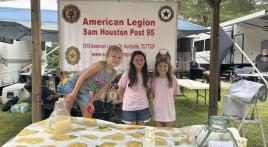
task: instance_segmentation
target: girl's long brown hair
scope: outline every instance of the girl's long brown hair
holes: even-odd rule
[[[144,60],[145,60],[144,65],[142,69],[142,70],[143,86],[147,88],[148,76],[148,74],[147,63],[145,54],[141,51],[137,50],[139,51],[134,51],[131,57],[130,63],[130,67],[128,75],[128,77],[130,81],[128,85],[128,86],[132,88],[135,84],[137,84],[138,81],[136,68],[134,64],[133,64],[135,56],[139,55],[143,56]]]
[[[168,83],[168,87],[171,88],[173,87],[173,79],[172,66],[169,59],[167,58],[161,58],[157,60],[155,64],[156,76],[159,76],[159,73],[157,69],[158,64],[162,63],[166,63],[167,64],[169,69],[168,69],[167,73]]]

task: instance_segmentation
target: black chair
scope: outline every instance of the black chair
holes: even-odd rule
[[[194,80],[198,79],[202,79],[203,78],[203,74],[204,70],[203,69],[195,68],[190,68],[190,70],[189,79]]]

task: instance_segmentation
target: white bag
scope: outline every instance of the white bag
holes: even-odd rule
[[[258,92],[261,86],[262,88],[263,84],[258,83],[250,81],[245,80],[241,80],[232,84],[231,85],[229,89],[229,94],[230,92],[231,97],[239,101],[241,101],[247,103],[252,103],[256,100],[255,97],[255,96]]]

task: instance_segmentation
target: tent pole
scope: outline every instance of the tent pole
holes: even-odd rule
[[[31,0],[31,14],[32,20],[31,24],[32,32],[32,123],[34,123],[41,120],[40,101],[41,103],[41,51],[40,32],[40,26],[41,28],[40,21],[40,0]]]
[[[220,10],[220,6],[221,0],[206,0],[209,5],[212,9],[212,25],[211,30],[212,34],[210,43],[211,48],[210,53],[210,78],[209,97],[209,116],[213,115],[217,115],[217,110],[218,106],[217,103],[220,95],[219,94],[219,89],[220,83],[219,79],[220,75],[219,58],[219,22]]]

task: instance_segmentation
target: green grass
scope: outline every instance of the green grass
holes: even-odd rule
[[[25,127],[31,124],[31,112],[23,113],[14,113],[4,112],[0,111],[0,131],[0,146],[1,146],[16,135],[21,130]]]
[[[178,96],[175,102],[177,115],[177,120],[173,123],[174,127],[179,127],[191,125],[202,124],[206,124],[208,117],[208,107],[201,107],[191,110],[191,106],[196,103],[195,102],[196,93],[193,91],[185,90],[185,94],[190,98],[190,105],[183,96]],[[0,110],[0,125],[1,129],[0,130],[0,146],[1,146],[16,135],[22,129],[27,126],[31,123],[31,112],[23,113],[15,113],[1,112]],[[246,138],[248,138],[248,147],[261,147],[261,143],[260,139],[259,130],[257,126],[253,125],[249,129]],[[259,102],[258,105],[259,110],[263,124],[265,134],[268,134],[268,106],[267,102]],[[231,121],[231,124],[227,127],[238,127],[239,124],[237,122]],[[222,101],[218,103],[218,115],[221,115],[221,111]],[[220,95],[227,95],[227,90],[222,90]],[[203,99],[201,97],[199,102],[203,103]],[[268,141],[268,135],[266,135],[266,141]],[[151,122],[147,125],[152,125],[153,123]],[[202,90],[200,93],[204,94]]]

